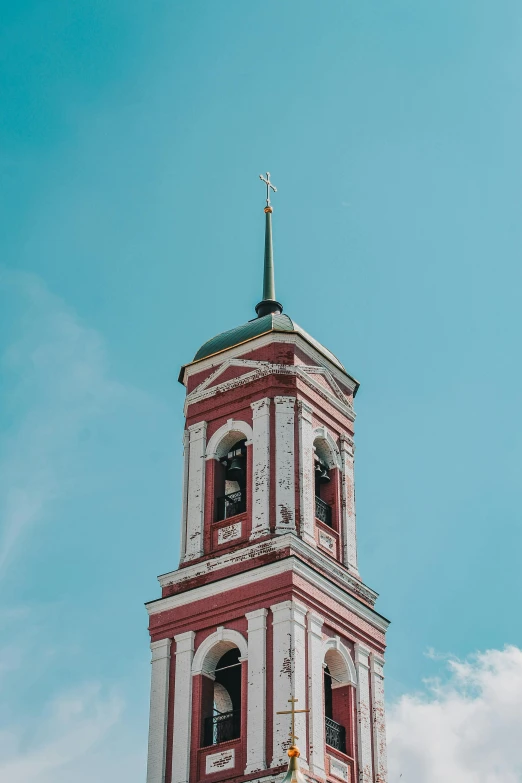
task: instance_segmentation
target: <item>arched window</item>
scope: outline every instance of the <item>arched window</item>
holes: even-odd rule
[[[319,521],[333,529],[338,529],[338,513],[340,484],[336,461],[330,445],[324,437],[317,437],[314,443],[314,472],[315,494],[315,516]]]
[[[216,465],[215,480],[214,486],[215,490],[215,521],[224,520],[242,513],[246,511],[247,485],[247,465],[246,442],[244,438],[234,443],[220,459]]]
[[[354,751],[353,744],[353,727],[355,703],[354,699],[353,676],[347,663],[347,650],[343,656],[337,649],[333,648],[327,650],[324,663],[324,699],[326,744],[344,754],[352,756]]]
[[[215,681],[204,676],[203,681],[202,715],[203,721],[203,746],[213,745],[239,738],[241,730],[241,671],[240,652],[238,648],[232,648],[223,654],[217,662],[214,672]]]

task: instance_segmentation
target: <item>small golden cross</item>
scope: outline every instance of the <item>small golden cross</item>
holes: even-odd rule
[[[311,711],[308,709],[296,710],[294,705],[299,701],[295,697],[288,700],[292,705],[292,709],[288,711],[282,711],[275,714],[282,715],[291,715],[291,731],[290,735],[292,745],[295,745],[295,741],[299,738],[295,734],[295,715],[299,713],[307,713]]]

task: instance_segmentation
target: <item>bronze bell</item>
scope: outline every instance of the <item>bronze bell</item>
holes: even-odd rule
[[[329,472],[327,468],[322,467],[318,478],[320,483],[326,483],[330,481],[331,479]]]
[[[236,456],[232,458],[232,459],[227,469],[226,474],[226,479],[230,481],[236,481],[241,487],[244,481],[244,459],[240,456]]]

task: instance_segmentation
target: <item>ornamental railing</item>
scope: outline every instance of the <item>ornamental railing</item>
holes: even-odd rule
[[[224,496],[217,499],[217,521],[221,521],[246,511],[246,489],[241,489],[237,491]]]
[[[346,732],[345,727],[339,724],[331,718],[325,717],[326,740],[326,744],[335,749],[343,753],[346,753]]]
[[[241,710],[235,710],[229,712],[216,714],[205,719],[204,724],[204,746],[214,745],[231,740],[239,738],[240,736]]]
[[[325,502],[317,496],[315,496],[315,515],[317,519],[332,528],[332,508]]]

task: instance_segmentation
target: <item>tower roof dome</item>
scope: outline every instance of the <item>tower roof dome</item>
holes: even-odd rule
[[[219,334],[204,343],[194,357],[193,361],[198,361],[251,340],[262,335],[272,332],[294,333],[299,335],[307,342],[339,369],[346,373],[345,369],[335,355],[323,346],[292,320],[288,315],[281,313],[272,313],[254,319],[242,325]]]

